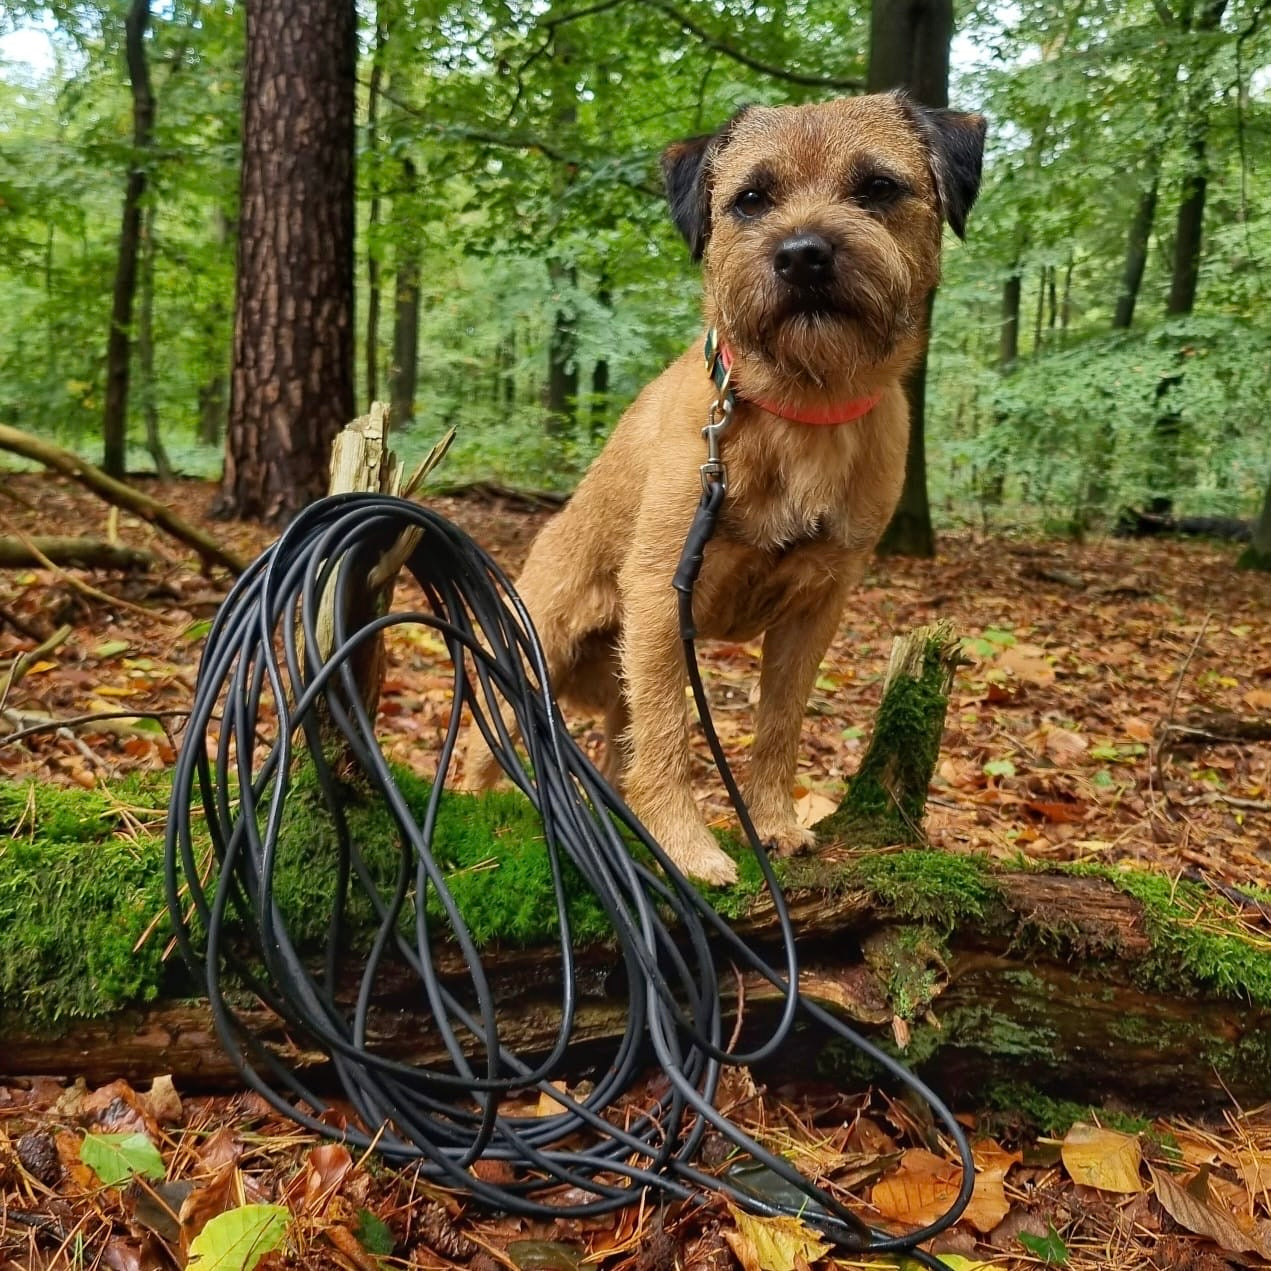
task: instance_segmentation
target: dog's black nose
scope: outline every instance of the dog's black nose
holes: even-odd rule
[[[809,287],[828,281],[834,248],[827,239],[816,233],[804,232],[786,239],[778,247],[774,256],[774,266],[777,273],[783,280],[796,287]]]

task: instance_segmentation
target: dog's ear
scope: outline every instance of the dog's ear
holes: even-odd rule
[[[727,143],[735,126],[747,111],[743,108],[718,132],[675,142],[667,147],[660,158],[667,196],[673,222],[689,244],[693,260],[700,260],[704,252],[710,229],[710,165],[714,157]]]
[[[896,95],[917,126],[931,154],[932,166],[944,216],[959,238],[965,238],[966,221],[980,188],[987,121],[982,115],[919,105],[902,93]]]

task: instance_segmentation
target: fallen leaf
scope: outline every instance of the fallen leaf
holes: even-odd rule
[[[155,1078],[149,1091],[138,1096],[141,1105],[159,1126],[174,1125],[180,1123],[183,1113],[183,1106],[170,1075],[162,1075]]]
[[[321,1145],[312,1149],[308,1155],[303,1204],[305,1211],[314,1212],[325,1206],[339,1190],[345,1178],[353,1167],[352,1155],[342,1144],[335,1143]]]
[[[1104,1191],[1124,1194],[1141,1192],[1143,1187],[1139,1172],[1142,1159],[1141,1145],[1137,1137],[1079,1122],[1069,1129],[1061,1149],[1063,1163],[1074,1182]]]
[[[997,657],[998,666],[1010,672],[1014,677],[1022,682],[1043,687],[1052,684],[1056,678],[1056,671],[1045,659],[1040,649],[1029,645],[1017,645],[1003,650]]]
[[[289,1210],[279,1205],[247,1205],[223,1213],[210,1220],[191,1245],[187,1271],[252,1271],[264,1256],[282,1244],[290,1218]]]
[[[1046,753],[1059,768],[1071,766],[1084,758],[1089,746],[1088,740],[1080,734],[1063,728],[1051,728],[1046,732],[1045,743]]]
[[[1255,688],[1247,691],[1243,696],[1243,701],[1251,710],[1260,711],[1271,709],[1271,690]]]
[[[744,1271],[796,1271],[800,1259],[805,1263],[815,1262],[831,1247],[798,1219],[790,1217],[770,1218],[753,1216],[729,1206],[736,1228],[723,1233]]]
[[[963,1217],[982,1234],[992,1231],[1003,1221],[1011,1207],[1004,1190],[1004,1179],[1012,1166],[1022,1163],[1022,1153],[1008,1152],[992,1140],[980,1140],[972,1146],[976,1174],[973,1195]]]
[[[809,828],[835,812],[838,806],[835,801],[818,792],[808,790],[794,801],[797,823],[804,828]]]
[[[1205,1178],[1202,1197],[1183,1187],[1167,1172],[1154,1168],[1149,1162],[1148,1167],[1156,1197],[1163,1207],[1178,1224],[1194,1234],[1210,1239],[1227,1252],[1236,1253],[1249,1252],[1271,1260],[1271,1243],[1261,1238],[1258,1232],[1243,1229],[1233,1214],[1220,1209],[1214,1204]]]
[[[80,1146],[80,1158],[106,1186],[117,1186],[136,1175],[153,1179],[163,1178],[166,1172],[162,1158],[156,1147],[143,1133],[126,1134],[87,1134]]]
[[[244,1190],[236,1165],[231,1160],[206,1184],[189,1193],[179,1208],[180,1247],[183,1254],[188,1254],[193,1242],[212,1219],[243,1204]]]
[[[870,1201],[885,1217],[917,1227],[925,1226],[945,1213],[955,1200],[961,1185],[961,1171],[959,1167],[923,1149],[910,1149],[902,1155],[900,1169],[874,1186]]]

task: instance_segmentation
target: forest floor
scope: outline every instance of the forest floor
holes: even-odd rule
[[[893,634],[944,618],[966,639],[966,662],[956,682],[926,827],[935,846],[1001,858],[1116,863],[1209,882],[1271,889],[1271,742],[1226,742],[1233,720],[1271,722],[1271,577],[1235,572],[1230,546],[1168,540],[1064,542],[946,532],[936,561],[880,560],[854,598],[818,680],[805,729],[798,792],[809,821],[826,812],[862,753]],[[640,1271],[672,1266],[762,1269],[876,1264],[828,1258],[787,1231],[774,1251],[728,1211],[655,1212],[584,1224],[536,1224],[459,1215],[459,1199],[437,1192],[421,1207],[408,1179],[357,1163],[295,1132],[251,1098],[158,1099],[151,1105],[125,1086],[88,1093],[52,1079],[0,1087],[0,1267],[98,1266],[129,1269],[181,1265],[193,1230],[243,1197],[286,1203],[311,1237],[290,1266],[371,1266],[391,1250],[412,1267],[619,1267]],[[1155,1123],[1127,1136],[1107,1129],[1025,1141],[980,1108],[959,1109],[976,1136],[982,1177],[972,1215],[939,1245],[954,1266],[1219,1269],[1271,1265],[1271,1110],[1231,1107],[1221,1123]],[[0,685],[13,659],[66,623],[72,630],[4,691],[2,707],[24,726],[125,709],[172,713],[159,729],[115,732],[73,722],[0,747],[0,777],[92,785],[132,770],[167,768],[191,692],[202,634],[225,591],[162,538],[68,483],[24,473],[0,484],[0,534],[109,533],[165,557],[166,567],[144,577],[41,570],[0,572]],[[920,1222],[957,1189],[942,1143],[879,1092],[848,1095],[811,1086],[758,1090],[735,1075],[738,1117],[890,1220]],[[449,707],[449,672],[419,641],[392,641],[381,723],[384,749],[429,775]],[[751,736],[757,645],[707,645],[702,650],[715,720],[727,749],[743,771]],[[75,1127],[140,1130],[163,1148],[164,1182],[103,1189],[81,1160]],[[513,571],[548,512],[497,498],[431,500]],[[201,482],[146,487],[190,519],[205,521],[214,490]],[[695,776],[702,803],[724,823],[730,815],[702,747]],[[272,538],[257,526],[216,524],[223,543],[250,557]],[[1108,1170],[1131,1159],[1130,1175],[1111,1179]],[[582,728],[585,744],[599,745],[595,727]],[[1166,1165],[1186,1167],[1180,1189]]]

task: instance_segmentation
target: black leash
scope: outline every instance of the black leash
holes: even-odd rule
[[[427,508],[381,494],[341,494],[311,505],[238,581],[216,617],[201,659],[193,709],[176,767],[166,842],[167,897],[180,946],[204,984],[220,1038],[245,1082],[279,1110],[314,1132],[383,1154],[500,1211],[532,1217],[587,1217],[635,1203],[644,1188],[685,1201],[715,1192],[757,1215],[798,1217],[843,1250],[907,1255],[928,1268],[946,1265],[916,1247],[953,1225],[972,1197],[974,1163],[962,1128],[928,1086],[850,1027],[798,993],[796,940],[784,897],[738,790],[713,727],[695,656],[691,592],[726,489],[703,473],[703,494],[676,578],[687,665],[704,732],[766,882],[781,930],[781,966],[771,966],[745,944],[676,868],[570,737],[547,687],[543,652],[522,604],[498,566],[461,531]],[[722,1116],[714,1106],[722,1064],[752,1064],[776,1055],[801,1014],[850,1043],[925,1101],[956,1145],[964,1169],[958,1198],[941,1219],[902,1237],[879,1231]],[[549,1055],[533,1062],[500,1040],[495,993],[433,845],[438,809],[467,705],[509,776],[541,816],[559,927],[559,1023]],[[384,630],[414,624],[442,638],[455,667],[453,704],[426,810],[418,821],[394,781],[359,693],[352,666],[361,647]],[[630,996],[627,1022],[591,1092],[574,1097],[550,1084],[571,1044],[578,998],[566,889],[587,886],[609,917]],[[339,846],[329,867],[335,896],[319,969],[274,894],[297,743],[306,747]],[[428,1068],[391,1059],[374,1048],[372,1009],[390,966],[413,973],[419,1012],[431,1017],[451,1062]],[[345,821],[339,781],[320,743],[333,726],[358,769],[359,784],[389,810],[400,834],[401,853],[391,885],[378,880]],[[412,527],[422,535],[406,566],[426,594],[429,610],[386,614],[355,631],[346,629],[347,602],[385,551]],[[245,986],[281,1018],[294,1042],[329,1055],[345,1096],[369,1132],[332,1122],[327,1101],[255,1033],[242,1005]],[[729,1052],[723,1029],[719,980],[732,964],[761,975],[786,996],[780,1018],[767,1039],[747,1053]],[[796,1200],[774,1201],[743,1176],[706,1174],[692,1163],[711,1126],[750,1163],[779,1177]],[[637,1115],[619,1105],[643,1077],[645,1043],[651,1044],[667,1092]],[[564,1109],[548,1117],[503,1115],[501,1102],[528,1089],[544,1091]],[[462,992],[438,976],[434,956],[442,943],[461,952],[467,982]],[[353,948],[348,913],[354,903],[368,904],[378,927],[368,949]],[[216,858],[211,873],[199,858],[190,822],[197,790]],[[491,1182],[469,1168],[480,1159],[508,1162],[518,1170],[510,1183]],[[317,619],[326,593],[335,597],[331,652],[322,654]],[[505,701],[514,714],[526,756],[517,753],[499,715]],[[632,854],[623,832],[642,845],[659,869],[648,868]],[[589,1198],[553,1205],[562,1188],[577,1188]],[[209,726],[222,714],[215,752],[209,752]]]

